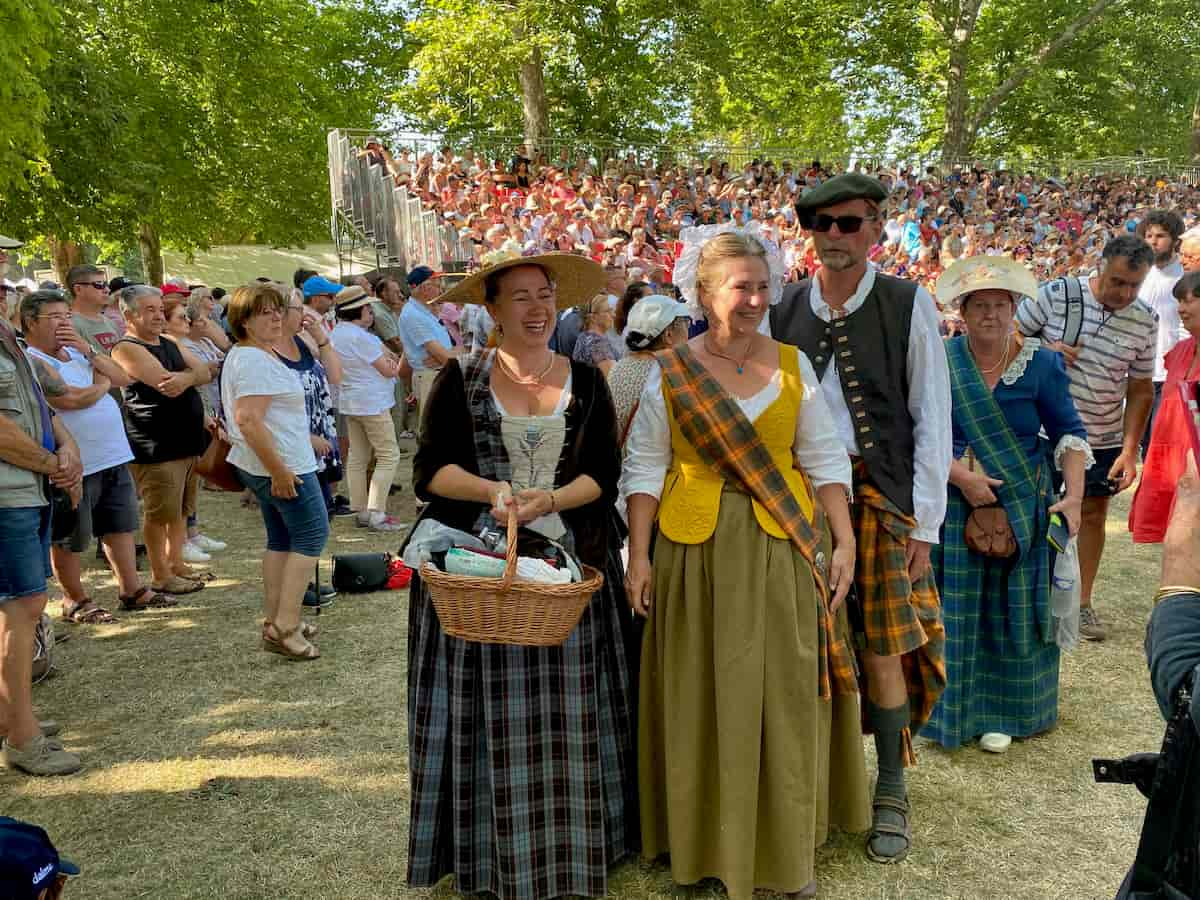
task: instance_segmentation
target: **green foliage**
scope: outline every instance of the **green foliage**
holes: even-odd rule
[[[0,191],[10,188],[29,169],[38,167],[46,146],[43,131],[49,103],[42,80],[52,58],[45,45],[47,38],[58,27],[58,18],[53,0],[18,0],[0,6],[0,33],[9,36],[0,55],[0,108],[6,112],[4,126],[0,130]]]

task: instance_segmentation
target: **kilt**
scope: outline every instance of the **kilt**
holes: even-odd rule
[[[945,633],[934,575],[932,570],[914,584],[909,578],[905,558],[906,543],[915,525],[913,518],[904,514],[870,482],[861,459],[855,464],[852,515],[857,544],[855,587],[862,617],[855,617],[856,647],[868,649],[880,656],[900,656],[910,705],[910,734],[918,731],[926,722],[946,685]],[[864,720],[864,733],[870,733],[869,724]],[[861,678],[865,679],[865,670],[860,665]]]

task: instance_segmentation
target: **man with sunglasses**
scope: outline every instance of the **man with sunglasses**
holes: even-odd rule
[[[868,262],[868,252],[880,239],[884,222],[880,208],[888,193],[879,180],[856,173],[835,176],[801,197],[796,204],[801,226],[811,233],[821,265],[814,277],[786,287],[781,302],[770,310],[772,337],[801,348],[810,358],[839,433],[854,464],[853,517],[858,544],[854,599],[849,606],[864,681],[863,731],[874,734],[878,760],[872,829],[866,846],[868,858],[881,863],[900,862],[911,848],[910,810],[903,768],[914,761],[910,737],[924,725],[945,684],[944,629],[930,562],[931,546],[939,541],[952,454],[950,382],[936,305],[927,290],[911,282],[878,273]]]
[[[103,312],[109,297],[109,288],[105,270],[93,265],[84,264],[72,267],[67,273],[66,288],[70,295],[73,325],[75,330],[92,349],[96,353],[110,356],[112,348],[119,340],[121,336],[112,322]]]

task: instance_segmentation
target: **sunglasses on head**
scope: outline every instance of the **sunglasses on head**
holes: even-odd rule
[[[832,216],[824,214],[806,216],[802,223],[808,230],[821,233],[829,232],[835,223],[842,234],[853,234],[859,232],[865,221],[876,221],[879,216],[856,216],[852,215]]]

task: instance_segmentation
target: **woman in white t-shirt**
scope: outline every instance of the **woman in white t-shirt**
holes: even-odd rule
[[[314,567],[324,547],[329,533],[328,514],[316,473],[317,463],[310,440],[304,390],[299,375],[281,362],[271,348],[281,332],[286,300],[272,284],[257,284],[237,288],[227,310],[229,326],[237,343],[226,357],[222,371],[222,404],[225,411],[231,448],[228,458],[245,486],[256,495],[267,531],[267,547],[263,564],[265,621],[262,629],[263,649],[295,660],[312,660],[321,655],[309,639],[316,634],[314,627],[301,624],[301,604]]]
[[[335,300],[336,325],[330,338],[342,364],[342,380],[338,403],[338,411],[345,416],[350,445],[345,468],[357,525],[376,531],[399,531],[408,527],[387,514],[387,501],[400,456],[390,411],[395,402],[395,382],[400,369],[400,359],[387,350],[381,339],[369,331],[373,323],[372,299],[362,287],[352,286],[339,291]],[[368,482],[367,470],[373,457],[375,462],[374,472]]]

